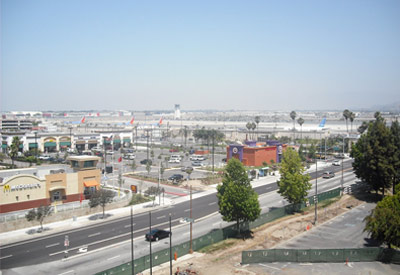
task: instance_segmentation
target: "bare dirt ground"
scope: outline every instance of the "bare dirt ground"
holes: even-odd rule
[[[314,218],[314,211],[311,210],[302,214],[298,214],[286,217],[264,225],[253,230],[253,237],[245,240],[237,239],[230,239],[225,241],[225,245],[221,246],[222,248],[210,253],[197,253],[185,260],[179,260],[173,263],[173,271],[175,275],[177,269],[181,270],[191,269],[192,273],[186,274],[198,274],[202,275],[211,274],[217,275],[240,274],[266,274],[264,273],[259,273],[255,270],[251,271],[240,266],[242,250],[270,249],[280,243],[290,239],[308,229],[312,229]],[[318,211],[318,220],[320,224],[349,210],[350,206],[355,207],[365,202],[363,202],[345,194],[341,199]],[[166,265],[153,270],[153,274],[160,275],[169,275],[169,264]]]

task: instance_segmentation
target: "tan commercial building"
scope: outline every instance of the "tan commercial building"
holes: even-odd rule
[[[53,169],[41,170],[37,168],[6,170],[0,172],[0,213],[15,211],[34,208],[43,205],[49,205],[55,203],[59,204],[81,200],[88,197],[91,193],[99,188],[101,180],[101,170],[96,168],[98,162],[101,158],[93,156],[77,156],[68,158],[71,163],[71,168],[67,169]]]

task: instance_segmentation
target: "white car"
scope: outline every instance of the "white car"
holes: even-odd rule
[[[171,159],[167,162],[172,163],[180,163],[180,160],[178,159]]]
[[[332,163],[333,166],[340,166],[341,164],[342,163],[338,160],[334,160]]]

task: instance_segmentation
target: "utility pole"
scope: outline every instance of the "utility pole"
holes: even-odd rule
[[[104,149],[103,147],[104,151],[104,173],[106,173],[106,138],[108,137],[104,136],[103,137],[103,145]]]
[[[152,239],[150,235],[149,239],[150,247],[150,275],[152,275]],[[149,211],[149,234],[151,234],[151,211]]]
[[[37,136],[37,131],[34,132],[35,136],[35,157],[37,161],[38,151]]]
[[[315,197],[314,201],[315,209],[315,218],[314,225],[317,225],[317,197],[318,192],[317,185],[318,174],[317,163],[317,158],[315,158],[316,166],[316,170],[315,187]]]
[[[132,275],[134,275],[135,274],[134,269],[134,252],[133,235],[133,209],[131,205],[131,255]]]
[[[212,130],[212,172],[214,175],[214,161],[215,145],[215,130]]]
[[[190,184],[190,246],[189,253],[191,254],[193,253],[192,238],[192,229],[193,225],[192,212],[192,187]]]
[[[169,213],[169,228],[170,232],[169,236],[170,240],[169,244],[170,264],[170,275],[172,275],[172,237],[171,220],[171,213]]]

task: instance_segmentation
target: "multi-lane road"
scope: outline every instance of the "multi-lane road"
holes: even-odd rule
[[[23,266],[28,266],[42,263],[58,261],[64,258],[65,250],[64,245],[65,235],[68,235],[70,245],[68,249],[69,258],[79,254],[79,248],[86,247],[92,251],[125,241],[130,238],[130,216],[121,218],[108,221],[102,223],[66,231],[47,236],[5,245],[0,248],[1,269],[5,270]],[[154,227],[167,227],[170,213],[172,220],[172,226],[178,225],[181,218],[189,216],[189,201],[184,201],[165,208],[158,209],[152,216],[151,222]],[[199,220],[214,213],[218,212],[218,207],[216,193],[205,195],[192,200],[193,218]],[[271,201],[264,196],[260,196],[260,203],[264,213],[271,207],[279,207],[286,203],[276,192],[277,187],[276,182],[272,182],[254,188],[259,195],[268,194],[275,194],[276,198],[271,206]],[[318,192],[322,192],[340,186],[340,175],[341,167],[330,166],[317,172],[319,178],[325,169],[336,172],[336,177],[328,180],[318,180]],[[134,215],[134,238],[143,237],[148,230],[149,222],[149,215],[148,212]],[[354,181],[354,175],[350,172],[346,172],[344,177],[345,183],[349,180]],[[351,162],[348,161],[344,162],[344,171],[351,170]],[[317,173],[311,172],[311,176],[314,180]],[[311,188],[310,194],[313,194],[315,188]]]

